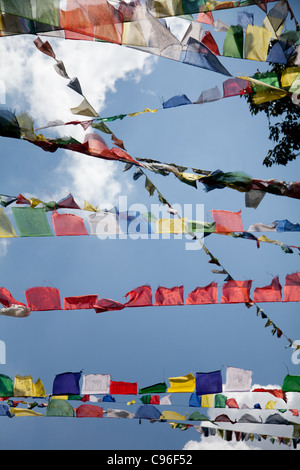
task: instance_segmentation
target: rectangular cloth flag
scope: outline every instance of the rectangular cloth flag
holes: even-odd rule
[[[39,378],[34,384],[32,377],[28,375],[23,377],[16,375],[14,381],[14,397],[46,397],[46,393],[42,382]]]
[[[270,285],[260,288],[258,287],[254,289],[253,296],[253,301],[258,303],[259,302],[280,302],[282,298],[282,293],[281,295],[282,287],[279,281],[279,277],[277,275],[272,281]]]
[[[252,382],[252,370],[244,370],[239,368],[231,367],[227,367],[226,372],[226,382],[224,386],[224,391],[229,391],[233,392],[240,391],[250,391],[251,386]]]
[[[188,41],[187,47],[183,61],[185,63],[209,70],[218,73],[228,76],[232,76],[224,66],[223,66],[214,53],[209,50],[205,45],[191,37]]]
[[[111,395],[117,394],[128,395],[136,395],[137,393],[137,383],[124,382],[120,381],[121,382],[111,381],[110,387],[110,391]]]
[[[285,284],[284,289],[284,302],[292,301],[300,301],[300,272],[299,272],[286,276]]]
[[[81,372],[75,372],[77,373],[69,372],[58,374],[55,377],[53,382],[52,395],[80,395],[80,387],[79,383],[81,378]]]
[[[168,393],[193,393],[195,389],[195,377],[192,372],[184,376],[182,376],[169,378],[170,383],[170,387],[167,389]]]
[[[21,208],[13,207],[12,210],[15,221],[21,237],[32,237],[53,236],[52,232],[47,219],[46,213],[44,208],[33,208],[29,207]]]
[[[221,370],[207,373],[196,373],[196,391],[197,395],[204,395],[217,394],[222,392],[222,381]]]
[[[42,311],[57,310],[61,310],[61,303],[59,290],[55,288],[49,287],[34,287],[26,290],[25,293],[28,308],[32,311]]]
[[[64,310],[83,309],[93,309],[95,304],[98,300],[98,295],[85,295],[83,296],[65,297],[64,300]]]
[[[207,304],[213,304],[217,303],[218,291],[217,283],[213,282],[208,285],[204,287],[198,287],[190,293],[189,293],[187,298],[186,300],[186,304],[190,305]]]
[[[143,394],[158,393],[165,393],[167,389],[167,386],[165,382],[161,383],[158,383],[147,387],[141,388],[139,388],[139,394]]]
[[[56,236],[74,236],[89,235],[89,234],[85,226],[82,218],[74,214],[60,214],[53,210],[52,216],[52,220],[53,226]]]
[[[129,292],[124,296],[127,297],[129,296],[129,301],[124,304],[124,307],[139,307],[152,306],[152,290],[150,286],[145,285],[143,286],[137,287],[137,288]]]
[[[0,287],[0,303],[6,307],[9,307],[13,305],[19,305],[24,306],[26,305],[14,299],[10,292],[5,288],[4,287]]]
[[[3,374],[0,374],[0,397],[3,398],[13,397],[13,392],[14,382],[10,377]]]
[[[76,408],[76,417],[79,418],[91,418],[89,417],[96,418],[103,418],[103,408],[95,405],[87,404],[83,404]]]
[[[288,375],[285,376],[282,387],[282,391],[285,392],[300,392],[300,376],[293,376],[288,374]]]
[[[238,58],[243,59],[243,43],[244,39],[243,28],[241,25],[236,25],[234,26],[230,26],[227,31],[223,45],[223,56]]]
[[[250,291],[252,284],[252,280],[240,281],[231,280],[223,285],[222,292],[221,303],[250,303]]]
[[[266,28],[248,24],[246,31],[244,51],[244,58],[250,60],[255,60],[265,62],[267,57],[270,41],[273,33]]]
[[[214,222],[216,223],[215,228],[215,233],[230,232],[244,232],[243,224],[241,218],[241,211],[235,212],[228,211],[224,210],[211,210],[212,217]]]
[[[181,233],[185,233],[185,225],[186,219],[173,219],[167,218],[165,219],[159,219],[156,223],[156,232],[161,234],[166,233],[170,233],[174,234]]]
[[[183,294],[184,296],[184,288],[185,287],[181,286],[180,287],[176,287],[170,288],[160,287],[156,290],[155,295],[155,306],[166,306],[183,305],[184,303]]]
[[[17,235],[10,221],[1,207],[0,210],[0,238],[10,238],[17,237]]]
[[[110,374],[88,374],[83,376],[83,382],[81,390],[81,394],[86,395],[90,395],[101,394],[105,395],[110,393],[110,388],[111,378]]]

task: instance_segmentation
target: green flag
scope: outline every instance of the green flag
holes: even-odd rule
[[[44,208],[30,208],[32,207],[21,208],[13,207],[12,209],[14,218],[21,237],[33,237],[50,236],[54,236],[49,225],[45,210]]]

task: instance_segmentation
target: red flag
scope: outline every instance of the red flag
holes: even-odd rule
[[[227,79],[223,84],[223,98],[252,93],[252,89],[250,84],[248,81],[238,78]]]
[[[222,210],[211,210],[213,221],[216,223],[215,230],[218,233],[223,232],[244,232],[244,230],[241,218],[241,211],[235,212],[228,211]]]
[[[112,395],[116,394],[129,395],[136,395],[137,393],[137,383],[121,382],[119,382],[111,381],[110,388],[110,394]]]
[[[204,35],[201,40],[202,43],[206,45],[211,52],[216,55],[220,55],[220,53],[217,44],[209,31],[206,31]]]
[[[123,307],[139,307],[152,306],[152,290],[150,286],[145,285],[137,288],[129,292],[125,295],[125,297],[129,296],[129,301],[123,305],[125,306]]]
[[[213,282],[208,285],[204,287],[197,287],[195,290],[188,294],[188,296],[186,300],[186,304],[192,305],[203,304],[208,304],[217,303],[217,299],[218,293],[217,283]]]
[[[250,297],[250,291],[252,284],[252,280],[240,281],[231,280],[223,285],[223,290],[222,294],[221,303],[247,303],[251,302]]]
[[[92,309],[96,303],[98,299],[98,295],[88,295],[84,296],[64,297],[64,309],[66,310],[81,309]]]
[[[93,306],[96,312],[96,313],[100,313],[108,311],[122,310],[124,307],[124,305],[120,303],[110,299],[99,299]]]
[[[230,398],[226,400],[226,405],[230,408],[239,408],[239,407],[235,399],[234,398]]]
[[[28,308],[32,311],[42,311],[57,310],[61,310],[60,294],[58,289],[50,287],[34,287],[25,291],[25,294]]]
[[[214,21],[212,13],[209,10],[208,12],[198,13],[197,19],[196,21],[204,24],[208,24],[213,25],[214,23]]]
[[[158,395],[152,395],[150,399],[150,404],[156,405],[154,404],[159,405],[160,403],[160,396]]]
[[[19,305],[26,306],[26,305],[14,299],[11,294],[6,288],[2,287],[0,289],[0,302],[3,306],[8,307],[9,307],[12,305]]]
[[[76,417],[79,418],[91,417],[98,418],[102,418],[103,416],[103,408],[101,407],[95,406],[97,405],[84,404],[76,408]]]
[[[53,226],[56,236],[72,236],[89,235],[89,234],[85,226],[82,218],[76,215],[72,214],[59,214],[55,211],[53,211],[52,216],[52,220]]]
[[[254,392],[265,392],[269,393],[273,395],[277,398],[282,399],[286,402],[287,402],[287,398],[286,394],[283,390],[279,389],[272,389],[258,388],[251,391]]]
[[[278,276],[273,279],[271,284],[267,286],[261,288],[257,288],[254,290],[253,297],[253,301],[256,302],[280,302],[282,297],[281,290],[282,292],[282,287],[279,281],[279,277]]]
[[[76,202],[71,194],[68,195],[68,196],[64,198],[57,202],[57,206],[61,208],[67,208],[76,209],[80,209],[80,208]]]
[[[181,286],[180,287],[176,287],[170,288],[160,287],[156,290],[155,297],[155,306],[164,306],[179,305],[183,305],[184,303],[183,294],[184,296],[184,288],[185,287]]]
[[[287,275],[286,278],[284,289],[284,300],[285,302],[292,301],[300,301],[300,272],[289,275]]]

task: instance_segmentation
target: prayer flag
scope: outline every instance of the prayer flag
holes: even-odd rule
[[[13,305],[19,305],[24,306],[26,305],[14,299],[10,292],[5,288],[4,287],[0,287],[0,303],[6,307],[9,307]]]
[[[71,194],[69,194],[69,195],[57,202],[57,207],[60,208],[81,209],[80,208],[76,202]]]
[[[139,394],[158,393],[165,393],[167,389],[167,387],[166,383],[162,382],[164,383],[158,383],[147,387],[141,388],[139,390]]]
[[[215,233],[230,232],[244,232],[244,230],[241,218],[241,211],[235,212],[228,211],[222,210],[211,210],[213,221],[216,223],[215,228]]]
[[[216,86],[216,87],[202,91],[199,97],[195,103],[193,104],[201,104],[216,101],[222,99],[223,97],[220,90],[218,86]]]
[[[187,418],[186,414],[185,416],[173,411],[170,411],[166,410],[168,411],[163,411],[160,417],[160,420],[184,420]]]
[[[81,394],[86,395],[103,394],[105,395],[110,393],[110,386],[111,378],[110,374],[88,374],[83,376],[83,382],[81,392]]]
[[[124,307],[124,305],[120,303],[110,299],[100,299],[94,304],[94,308],[97,314],[98,313],[102,313],[107,311],[122,310]]]
[[[111,381],[110,386],[110,392],[113,396],[115,394],[130,395],[136,395],[137,393],[137,383],[121,382]]]
[[[74,214],[60,214],[53,210],[52,217],[52,221],[54,229],[56,236],[74,236],[89,235],[89,234],[85,226],[82,218]]]
[[[267,58],[267,55],[272,34],[269,30],[264,27],[254,26],[248,24],[247,26],[245,40],[245,59],[251,60],[255,60],[265,62]]]
[[[227,31],[223,45],[223,56],[233,57],[238,58],[243,58],[243,43],[244,37],[243,32],[243,28],[240,24],[235,26],[230,26]]]
[[[161,413],[157,408],[152,405],[148,404],[144,404],[146,405],[141,405],[137,410],[135,414],[134,418],[139,419],[151,419],[149,420],[156,419],[156,420],[160,419]]]
[[[171,98],[165,102],[163,102],[163,107],[164,109],[168,108],[182,106],[182,105],[193,104],[185,94],[182,95],[178,95]]]
[[[183,305],[184,301],[183,297],[184,293],[184,288],[185,287],[182,286],[178,287],[168,288],[164,287],[160,287],[156,290],[155,295],[155,306],[162,306]]]
[[[204,44],[212,53],[216,55],[220,55],[220,54],[217,43],[216,42],[212,35],[209,31],[206,31],[203,36],[201,40],[202,44]]]
[[[224,391],[238,392],[241,391],[250,391],[251,386],[252,382],[252,370],[244,370],[239,368],[231,367],[227,367],[226,372],[226,382],[224,386]]]
[[[227,80],[223,82],[223,94],[224,98],[252,93],[252,88],[249,82],[243,79],[237,78],[233,78],[231,79],[227,79]]]
[[[286,276],[286,277],[284,289],[284,302],[288,302],[289,301],[293,302],[296,301],[300,301],[300,272],[299,272],[289,275]]]
[[[1,207],[0,210],[0,238],[10,238],[17,237],[17,235],[10,221]]]
[[[74,410],[71,404],[64,400],[60,400],[52,399],[49,403],[46,410],[46,416],[49,417],[74,417]]]
[[[169,378],[170,383],[170,387],[168,388],[168,392],[171,393],[193,393],[195,389],[195,377],[192,372],[184,376],[182,376]]]
[[[280,302],[282,298],[282,293],[281,295],[282,287],[279,281],[279,277],[277,275],[272,281],[270,285],[260,288],[259,287],[254,289],[253,296],[253,301],[257,303],[262,302]]]
[[[216,394],[222,392],[222,380],[221,371],[214,371],[207,373],[196,373],[196,391],[197,395],[203,395]]]
[[[26,376],[22,377],[16,374],[14,381],[14,385],[13,396],[16,397],[46,397],[46,393],[42,382],[39,378],[34,384],[31,376]]]
[[[156,223],[156,233],[175,233],[173,234],[181,233],[185,233],[185,223],[186,219],[174,219],[166,218],[164,219],[159,219]]]
[[[98,295],[83,295],[85,296],[65,297],[64,300],[64,310],[85,309],[92,309],[97,302],[98,298]]]
[[[3,374],[0,374],[0,397],[6,398],[15,396],[14,395],[14,383],[12,379],[10,377]]]
[[[146,285],[137,288],[129,292],[124,296],[127,297],[129,296],[129,301],[124,304],[124,307],[139,307],[152,306],[152,290],[150,286]]]
[[[201,401],[201,407],[206,408],[212,408],[214,404],[214,399],[215,395],[213,394],[207,394],[205,395],[201,395],[200,399]]]
[[[295,376],[287,374],[284,379],[282,387],[282,391],[287,392],[300,392],[300,376]]]
[[[79,418],[85,418],[89,417],[96,418],[103,418],[103,408],[95,405],[87,404],[83,404],[76,408],[76,417]]]
[[[189,293],[187,298],[186,300],[186,304],[191,305],[204,304],[208,304],[217,303],[218,291],[217,283],[213,282],[208,285],[204,287],[198,287],[190,293]]]
[[[215,55],[208,47],[193,38],[189,38],[183,62],[192,65],[212,71],[218,73],[229,76],[232,76],[227,70],[221,63]]]
[[[73,372],[65,372],[67,373],[57,374],[55,377],[53,384],[52,395],[80,395],[80,388],[79,384],[81,377],[81,372],[71,373]]]
[[[55,288],[49,287],[34,287],[26,290],[25,293],[28,308],[32,311],[42,311],[57,310],[61,310],[61,303],[59,290]]]
[[[240,281],[230,280],[223,285],[222,292],[221,303],[250,303],[250,292],[252,281],[250,280],[244,281]]]
[[[52,232],[47,219],[46,213],[44,208],[33,208],[29,207],[21,208],[13,207],[12,210],[15,221],[21,237],[32,237],[53,236]]]

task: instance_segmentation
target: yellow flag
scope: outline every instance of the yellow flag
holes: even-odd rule
[[[18,416],[22,417],[25,416],[36,416],[43,417],[45,416],[41,413],[35,412],[34,410],[17,408],[10,408],[10,412],[15,415]]]
[[[265,90],[261,90],[254,93],[252,97],[252,101],[256,104],[260,104],[275,100],[280,99],[286,96],[287,92],[285,90],[277,89],[279,90],[271,89],[267,89]]]
[[[51,398],[51,399],[55,399],[66,400],[66,402],[69,398],[69,396],[67,395],[56,395],[58,396],[53,395]]]
[[[175,234],[180,233],[185,233],[185,223],[187,219],[186,218],[182,219],[172,219],[169,218],[165,219],[159,219],[156,223],[156,229],[157,233],[171,233]]]
[[[11,223],[2,208],[0,208],[0,238],[10,238],[17,237],[17,235]]]
[[[245,59],[261,61],[265,62],[267,58],[268,50],[272,34],[266,27],[253,26],[248,23],[247,27],[245,39],[245,52],[244,50]]]
[[[210,408],[214,407],[214,399],[215,395],[213,394],[210,394],[206,395],[202,395],[201,398],[201,407],[205,407]]]
[[[176,412],[172,411],[163,411],[159,419],[162,420],[186,420],[187,416],[187,415],[184,416]]]
[[[39,378],[34,384],[31,376],[26,376],[22,377],[16,374],[14,381],[14,397],[46,397],[45,390],[43,384]]]
[[[157,112],[157,109],[152,109],[146,108],[142,111],[128,114],[128,116],[133,117],[134,117],[140,114],[143,114],[148,112],[153,113]]]
[[[270,401],[266,404],[265,409],[274,409],[275,407],[276,401],[272,401],[272,400]]]
[[[168,388],[168,392],[171,393],[193,393],[195,389],[196,381],[195,376],[191,373],[184,376],[169,378],[170,383],[170,387]]]
[[[71,108],[71,112],[76,115],[82,115],[92,117],[98,117],[98,114],[86,99],[83,100],[78,107]]]
[[[95,212],[99,212],[98,208],[96,207],[95,207],[89,203],[85,200],[84,203],[83,211],[84,210]]]
[[[40,204],[41,202],[42,204],[42,201],[38,199],[33,197],[33,198],[28,199],[30,200],[30,205],[33,209],[34,208]]]
[[[274,39],[278,40],[278,38],[282,33],[284,26],[284,24],[283,24],[279,27],[277,31],[275,31],[267,15],[263,21],[262,26],[266,28],[267,30],[271,32],[271,38]]]
[[[282,87],[290,87],[300,73],[300,67],[294,66],[296,67],[289,67],[285,69],[282,73],[281,77],[281,81]]]

